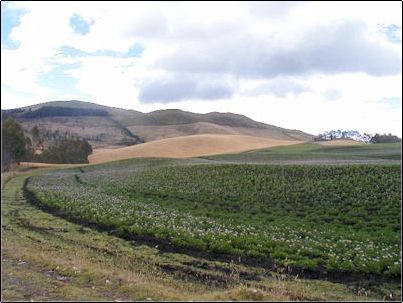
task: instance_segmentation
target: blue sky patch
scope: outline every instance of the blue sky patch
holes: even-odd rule
[[[2,48],[9,49],[16,49],[20,46],[20,42],[15,41],[10,38],[10,34],[13,28],[19,25],[22,17],[28,10],[14,8],[10,8],[6,2],[1,2],[1,44]]]
[[[400,97],[390,97],[388,98],[384,98],[379,102],[387,104],[392,108],[397,108],[395,109],[402,108],[402,98]]]
[[[82,17],[80,15],[74,14],[70,19],[70,25],[73,29],[75,33],[82,35],[88,34],[90,30],[90,26],[95,22],[88,22]]]
[[[389,25],[379,25],[379,29],[381,33],[383,33],[390,42],[400,44],[398,43],[402,43],[402,27],[395,24],[391,24]]]
[[[72,58],[79,57],[87,56],[90,54],[88,53],[83,51],[72,47],[67,46],[63,46],[58,49],[61,53],[63,56]]]
[[[141,56],[142,52],[145,49],[138,44],[134,44],[128,51],[124,53],[111,50],[101,50],[90,54],[90,55],[99,56],[109,56],[118,58],[122,58],[137,57]]]
[[[58,91],[58,93],[65,94],[69,94],[73,93],[80,94],[82,93],[75,89],[75,86],[78,82],[78,80],[66,74],[66,71],[79,68],[82,65],[79,63],[72,64],[65,64],[56,66],[50,71],[41,75],[38,84],[44,86],[49,87]]]
[[[59,50],[63,56],[74,58],[75,57],[98,56],[106,56],[118,58],[140,57],[144,49],[143,47],[136,43],[126,52],[125,53],[111,50],[101,50],[94,52],[89,53],[72,47],[67,46],[63,46],[59,48]]]

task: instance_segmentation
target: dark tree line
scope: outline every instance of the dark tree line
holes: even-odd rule
[[[90,144],[84,139],[76,138],[71,138],[63,137],[50,146],[46,149],[40,154],[33,157],[36,162],[55,163],[68,163],[73,164],[84,163],[88,163],[88,157],[92,152],[92,148]]]
[[[386,134],[380,135],[382,134],[376,134],[372,137],[370,142],[373,143],[394,143],[401,142],[401,138],[400,138],[389,133],[388,135]]]
[[[60,116],[108,116],[108,112],[104,110],[94,109],[77,108],[63,107],[47,106],[43,106],[37,110],[31,111],[24,114],[23,115],[24,118],[36,118]]]
[[[18,164],[22,161],[28,160],[31,156],[30,150],[31,142],[29,138],[24,136],[23,130],[19,124],[10,118],[6,118],[2,123],[1,132],[2,130],[2,150],[1,154],[2,162],[2,171],[7,171],[12,163],[16,163]]]
[[[40,132],[37,126],[34,126],[30,133],[32,138],[26,137],[20,124],[10,118],[6,118],[2,123],[1,127],[2,135],[2,149],[1,153],[2,161],[2,171],[8,170],[13,162],[17,164],[23,161],[41,162],[50,163],[88,163],[88,157],[92,152],[92,146],[84,139],[74,137],[68,134],[58,136],[56,140],[51,141],[51,144],[44,150]],[[36,155],[35,150],[41,147],[42,153]]]

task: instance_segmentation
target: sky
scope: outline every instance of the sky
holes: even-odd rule
[[[1,1],[1,93],[2,109],[15,108],[55,100],[79,100],[144,112],[175,108],[198,113],[217,112],[231,112],[244,115],[261,122],[315,134],[334,129],[353,130],[368,133],[391,133],[402,137],[402,2],[305,2],[301,1],[243,2],[94,2],[74,1],[67,2]]]

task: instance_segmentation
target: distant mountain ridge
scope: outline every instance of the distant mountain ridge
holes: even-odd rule
[[[312,140],[313,136],[298,130],[287,129],[255,121],[245,116],[231,113],[221,113],[215,112],[204,114],[193,113],[175,109],[159,110],[148,113],[105,106],[93,103],[73,100],[69,101],[52,101],[25,107],[7,110],[2,110],[2,119],[9,116],[15,119],[21,124],[25,131],[29,131],[36,125],[40,128],[49,129],[54,131],[65,132],[80,136],[88,140],[94,148],[109,147],[120,147],[150,141],[180,136],[203,134],[223,134],[250,135],[281,140],[290,140],[307,141]]]

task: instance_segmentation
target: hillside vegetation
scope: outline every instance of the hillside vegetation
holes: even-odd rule
[[[92,109],[80,108],[60,107],[44,106],[36,110],[26,112],[21,116],[24,118],[40,118],[44,117],[63,116],[107,116],[108,114],[105,110]]]

